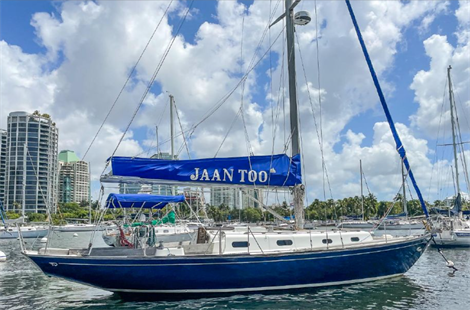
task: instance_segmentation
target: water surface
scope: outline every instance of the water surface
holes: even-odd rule
[[[7,254],[7,263],[0,263],[0,309],[113,309],[117,310],[124,309],[327,309],[418,309],[435,310],[439,309],[466,310],[470,308],[470,249],[444,249],[445,255],[454,262],[459,271],[451,277],[442,258],[435,249],[429,248],[406,275],[391,279],[360,284],[296,291],[279,292],[271,294],[250,294],[211,298],[204,298],[174,301],[161,301],[123,300],[118,296],[109,292],[62,280],[45,276],[25,257],[20,254],[18,240],[0,240],[0,250]],[[75,238],[72,233],[58,233],[51,239],[53,247],[64,247],[71,244],[75,247],[86,247],[90,238],[90,233],[81,232]],[[103,246],[100,234],[96,236],[97,246]],[[30,247],[34,240],[28,240]]]

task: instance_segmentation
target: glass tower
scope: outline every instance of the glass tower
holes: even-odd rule
[[[57,163],[58,145],[58,129],[48,114],[41,114],[36,111],[32,114],[24,112],[13,112],[9,114],[7,125],[5,197],[4,202],[7,210],[20,211],[24,208],[24,212],[34,212],[45,213],[47,208],[54,213],[57,201],[58,161]]]

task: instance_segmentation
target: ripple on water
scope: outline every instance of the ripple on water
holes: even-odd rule
[[[237,295],[224,297],[195,299],[175,301],[158,301],[124,300],[109,292],[54,278],[49,278],[43,275],[29,260],[19,253],[19,247],[17,241],[0,240],[0,249],[7,254],[8,260],[0,265],[0,304],[3,308],[19,310],[30,309],[111,309],[115,310],[126,309],[183,309],[187,310],[198,309],[313,309],[317,310],[330,309],[412,309],[440,310],[444,309],[467,310],[470,299],[470,267],[467,263],[470,259],[470,249],[445,250],[447,258],[455,262],[459,271],[452,278],[447,275],[449,271],[445,266],[442,258],[435,249],[429,249],[412,269],[404,276],[386,280],[353,285],[295,291],[287,291],[268,294]],[[85,233],[80,233],[79,237],[74,239],[66,234],[60,235],[54,246],[61,246],[75,242],[87,243],[89,235]]]

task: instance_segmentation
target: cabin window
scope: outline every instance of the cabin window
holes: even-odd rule
[[[276,242],[278,246],[288,246],[293,244],[292,240],[277,240],[277,242]]]
[[[351,237],[351,241],[354,242],[359,242],[359,237]]]
[[[232,242],[232,247],[235,248],[248,247],[249,245],[250,244],[246,241],[239,241],[235,242]]]
[[[327,244],[328,243],[329,244],[333,242],[331,239],[323,239],[322,242],[323,244]]]
[[[169,233],[169,230],[164,230],[163,233]]]
[[[160,231],[158,230],[154,231],[157,233]]]

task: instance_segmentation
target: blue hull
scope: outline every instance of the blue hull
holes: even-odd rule
[[[46,274],[120,293],[184,293],[195,294],[248,292],[293,289],[363,282],[400,275],[408,271],[424,252],[429,243],[428,235],[403,242],[364,247],[353,249],[304,252],[269,255],[243,255],[167,257],[138,257],[75,257],[32,255],[26,255]]]

